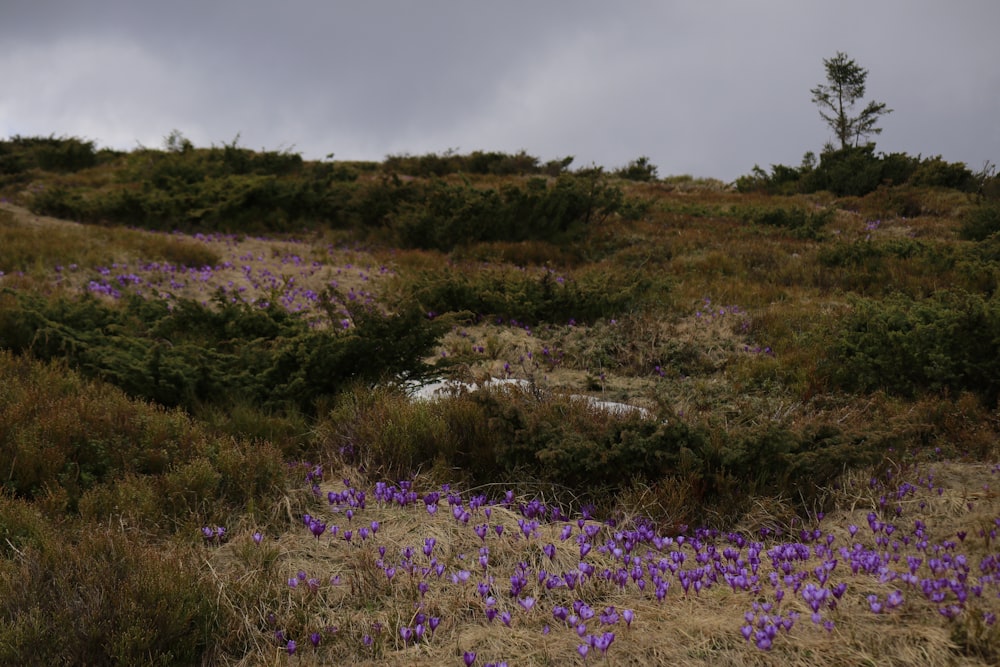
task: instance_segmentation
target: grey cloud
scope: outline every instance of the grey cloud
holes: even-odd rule
[[[525,150],[546,159],[576,154],[578,164],[620,165],[639,155],[649,155],[664,174],[685,173],[731,179],[757,164],[797,164],[805,150],[818,151],[830,136],[809,99],[809,89],[823,80],[822,59],[842,49],[870,71],[868,94],[897,110],[884,120],[879,149],[941,155],[976,167],[1000,154],[995,118],[1000,107],[1000,47],[990,33],[1000,22],[1000,6],[991,0],[947,4],[921,0],[814,4],[789,0],[688,2],[477,2],[466,0],[335,2],[228,0],[158,3],[37,0],[0,9],[0,69],[6,76],[0,99],[0,132],[28,134],[80,134],[115,147],[156,144],[174,127],[199,144],[231,141],[239,132],[244,146],[293,148],[308,157],[379,159],[388,153],[486,149]]]

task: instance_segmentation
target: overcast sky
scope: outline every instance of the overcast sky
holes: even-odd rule
[[[197,146],[228,144],[239,134],[241,147],[299,152],[307,159],[382,159],[388,154],[484,150],[525,151],[545,161],[572,155],[574,168],[595,164],[614,169],[643,154],[650,157],[662,176],[683,174],[731,180],[759,165],[798,165],[805,151],[819,152],[833,136],[811,101],[810,89],[826,81],[823,60],[843,51],[869,71],[865,101],[882,101],[895,111],[882,119],[879,151],[942,156],[977,169],[1000,156],[1000,0],[658,0],[491,0],[266,0],[4,0],[0,6],[0,135],[79,136],[111,148],[162,147],[164,137],[177,128]]]

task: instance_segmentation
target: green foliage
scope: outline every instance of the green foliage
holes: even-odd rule
[[[450,150],[442,154],[430,153],[421,156],[401,155],[390,155],[383,160],[382,169],[387,173],[423,177],[438,177],[458,173],[501,176],[546,174],[550,176],[557,176],[565,171],[574,158],[568,157],[541,164],[539,158],[529,155],[523,151],[514,154],[492,151],[474,151],[466,156]]]
[[[770,174],[763,169],[759,165],[755,165],[750,174],[739,177],[735,182],[736,190],[743,193],[758,192],[765,192],[773,194],[791,194],[798,191],[800,187],[800,179],[811,171],[812,165],[795,168],[778,164],[780,165],[772,165]]]
[[[983,241],[1000,231],[1000,204],[993,202],[987,202],[969,209],[962,214],[959,235],[962,239],[974,241]]]
[[[106,305],[94,298],[47,300],[7,290],[0,295],[0,347],[46,359],[64,359],[88,375],[102,378],[131,394],[165,405],[195,410],[200,404],[250,401],[259,406],[290,407],[311,414],[318,399],[331,396],[351,382],[374,382],[383,378],[417,376],[426,369],[422,360],[447,324],[429,321],[412,307],[387,316],[372,307],[350,303],[344,306],[348,313],[348,328],[313,329],[304,319],[273,306],[263,310],[243,303],[234,304],[220,297],[211,308],[190,300],[148,301],[132,296],[124,309]],[[331,302],[330,320],[341,321]]]
[[[828,84],[822,84],[812,89],[812,100],[819,108],[820,115],[833,131],[840,142],[842,150],[850,147],[852,141],[856,147],[862,138],[875,134],[880,134],[882,130],[876,126],[879,117],[893,112],[883,103],[871,102],[856,116],[850,116],[850,110],[857,101],[864,97],[868,71],[861,67],[844,53],[838,52],[834,57],[823,61],[825,67]]]
[[[19,174],[32,169],[39,169],[56,172],[74,172],[97,165],[98,157],[94,142],[72,137],[24,137],[16,135],[5,140],[0,140],[0,177]]]
[[[663,419],[615,415],[582,401],[525,388],[498,385],[427,402],[414,403],[398,393],[362,392],[345,393],[317,429],[324,442],[348,454],[377,479],[402,479],[415,469],[430,470],[442,481],[462,481],[468,484],[529,484],[550,490],[559,501],[606,503],[608,498],[633,484],[666,485],[681,481],[686,485],[682,511],[688,520],[704,523],[723,510],[732,519],[748,509],[747,499],[760,495],[785,495],[811,504],[819,489],[833,482],[846,466],[870,464],[880,459],[880,445],[829,425],[793,430],[773,423],[728,435],[714,434],[668,413]]]
[[[831,151],[826,151],[821,154],[819,166],[810,174],[803,188],[807,192],[822,190],[827,190],[839,196],[851,195],[861,196],[876,189],[882,182],[882,165],[880,160],[874,153],[874,143],[858,147],[849,147]]]
[[[643,182],[648,182],[657,180],[657,166],[653,164],[648,156],[641,156],[634,160],[630,161],[627,166],[614,170],[612,174],[617,177],[629,180]]]
[[[772,194],[810,193],[820,191],[829,191],[838,196],[864,196],[883,186],[937,187],[955,189],[968,192],[978,187],[980,180],[961,163],[948,163],[939,156],[923,159],[902,153],[876,154],[874,144],[836,149],[829,147],[821,153],[819,164],[815,165],[807,158],[799,168],[773,164],[770,173],[756,165],[750,174],[737,178],[735,185],[739,192],[764,192]],[[920,214],[911,210],[908,214]]]
[[[963,163],[951,163],[944,161],[940,155],[924,159],[914,171],[909,181],[913,185],[919,187],[935,187],[950,188],[965,191],[974,191],[978,186],[975,176]]]
[[[399,245],[410,248],[447,250],[480,242],[537,240],[566,241],[576,237],[591,224],[599,222],[620,209],[624,196],[619,189],[604,183],[599,173],[588,176],[560,176],[551,187],[544,178],[533,178],[520,185],[508,184],[496,189],[434,181],[427,183],[420,198],[404,202],[386,217]]]
[[[549,269],[532,270],[512,268],[503,265],[495,266],[447,265],[438,270],[424,272],[407,281],[410,298],[421,304],[422,309],[434,313],[465,312],[533,324],[541,322],[563,323],[573,319],[581,323],[622,314],[637,307],[651,283],[651,277],[640,271],[599,267],[570,276],[562,276]]]
[[[834,217],[834,211],[830,209],[824,209],[820,211],[809,211],[801,207],[781,208],[768,208],[742,207],[734,210],[734,214],[746,222],[754,224],[781,228],[789,230],[794,236],[801,238],[816,239],[820,237],[822,230]]]
[[[28,548],[43,543],[48,531],[43,515],[28,502],[22,499],[13,497],[6,488],[0,488],[0,562],[8,560]]]
[[[447,249],[480,241],[564,240],[621,209],[623,196],[618,188],[606,184],[599,169],[572,175],[564,172],[570,158],[540,167],[531,156],[475,153],[467,157],[429,155],[422,158],[386,158],[383,177],[357,182],[357,170],[324,163],[306,165],[298,154],[282,152],[253,152],[233,144],[197,150],[183,139],[168,138],[167,151],[143,149],[129,155],[116,183],[86,190],[58,183],[35,190],[29,203],[34,212],[86,222],[112,222],[165,230],[179,229],[287,232],[320,225],[360,230],[407,247]],[[469,173],[507,174],[512,172],[534,174],[528,181],[493,187],[475,187],[468,183],[453,183],[439,178],[466,166]],[[432,180],[417,182],[398,178],[397,171],[421,173]]]
[[[867,391],[882,390],[909,397],[925,391],[958,393],[964,391],[975,392],[988,405],[995,404],[1000,393],[1000,304],[995,300],[972,294],[943,291],[921,300],[898,295],[882,300],[857,300],[836,336],[829,360],[828,372],[834,381],[844,389]]]

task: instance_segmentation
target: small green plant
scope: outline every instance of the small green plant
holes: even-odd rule
[[[981,204],[966,211],[961,218],[961,225],[959,229],[959,234],[962,239],[973,241],[983,241],[1000,230],[1000,204],[991,202]]]

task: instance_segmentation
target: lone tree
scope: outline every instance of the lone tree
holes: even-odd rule
[[[849,113],[851,108],[865,93],[865,82],[869,71],[861,67],[844,53],[838,51],[834,58],[824,59],[828,84],[822,84],[811,90],[813,102],[819,106],[820,115],[834,131],[841,144],[841,149],[847,149],[853,140],[856,147],[862,137],[881,133],[882,129],[876,126],[879,117],[892,112],[884,103],[870,102],[857,116],[851,117]]]

